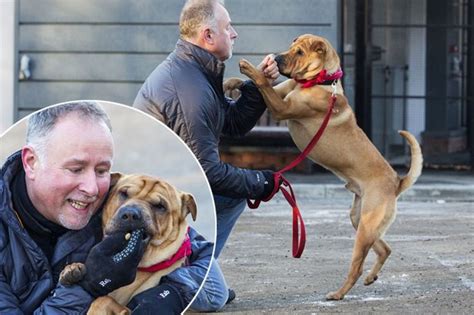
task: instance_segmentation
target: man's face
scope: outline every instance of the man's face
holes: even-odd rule
[[[214,41],[215,44],[212,52],[219,60],[224,61],[228,59],[232,56],[232,50],[235,38],[237,38],[238,35],[234,28],[232,27],[231,22],[229,15],[227,11],[222,5],[218,4],[215,9],[215,13],[217,25],[217,29],[213,31]]]
[[[22,157],[26,175],[28,193],[34,205],[41,214],[51,221],[70,229],[77,230],[85,227],[104,199],[108,191],[110,183],[110,172],[113,156],[113,141],[112,136],[105,123],[91,121],[81,118],[75,112],[59,119],[51,133],[43,156],[39,156],[31,147],[25,147],[22,152]]]

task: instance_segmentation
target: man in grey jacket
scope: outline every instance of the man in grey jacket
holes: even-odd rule
[[[218,257],[235,223],[245,207],[245,198],[263,199],[271,194],[274,185],[273,172],[268,170],[262,171],[239,168],[221,161],[218,146],[221,135],[239,136],[243,135],[252,129],[266,108],[262,97],[253,83],[247,80],[241,89],[241,97],[236,101],[226,98],[223,91],[224,61],[231,57],[233,44],[238,34],[232,26],[228,12],[219,0],[188,0],[182,10],[180,18],[180,37],[173,52],[149,76],[141,88],[134,102],[134,107],[144,111],[163,121],[182,138],[191,149],[201,164],[206,174],[213,192],[217,214],[217,233],[215,257]],[[272,55],[267,55],[259,66],[271,83],[279,76],[277,65]],[[234,292],[229,291],[231,300]]]
[[[238,34],[232,26],[228,12],[218,0],[189,0],[182,10],[180,20],[180,37],[173,52],[149,76],[138,93],[133,106],[161,119],[182,138],[195,154],[205,171],[215,197],[217,216],[217,239],[215,257],[218,257],[235,222],[245,206],[245,198],[261,199],[269,195],[273,187],[273,172],[238,168],[220,160],[218,146],[221,135],[241,136],[252,129],[266,108],[262,97],[253,83],[247,80],[241,90],[242,94],[237,102],[225,97],[223,91],[224,61],[231,57],[233,43]],[[271,83],[278,77],[278,69],[272,55],[266,56],[260,66]]]

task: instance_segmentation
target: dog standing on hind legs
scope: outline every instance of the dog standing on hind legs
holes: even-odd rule
[[[361,129],[357,125],[354,114],[343,93],[342,83],[338,79],[342,74],[339,57],[334,49],[326,39],[315,35],[306,34],[296,38],[288,50],[276,56],[279,72],[290,78],[276,86],[272,87],[262,73],[246,60],[240,60],[240,70],[254,82],[260,91],[271,114],[277,120],[288,120],[288,127],[293,140],[300,150],[304,149],[319,128],[328,109],[332,92],[337,96],[330,120],[323,136],[308,157],[329,170],[346,182],[346,188],[355,194],[350,215],[351,222],[356,231],[356,235],[349,272],[343,284],[338,290],[327,294],[327,300],[341,300],[354,285],[363,273],[363,264],[371,247],[376,254],[376,261],[364,282],[367,286],[377,280],[379,272],[391,252],[389,245],[383,240],[383,236],[395,218],[397,197],[405,190],[412,186],[422,171],[422,156],[420,147],[415,137],[406,131],[398,131],[409,143],[411,150],[411,166],[406,176],[400,177],[383,157]],[[227,91],[238,89],[243,81],[239,79],[233,78],[225,82],[224,87]]]

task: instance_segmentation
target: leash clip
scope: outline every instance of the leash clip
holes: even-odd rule
[[[332,93],[332,97],[334,97],[336,95],[337,89],[337,79],[333,81],[331,85],[332,89],[333,89]]]

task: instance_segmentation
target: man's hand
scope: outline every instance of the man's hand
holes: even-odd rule
[[[143,255],[145,246],[142,237],[143,231],[137,230],[132,233],[131,239],[127,240],[124,233],[117,233],[106,237],[92,248],[85,262],[86,270],[86,274],[83,280],[79,284],[88,292],[95,297],[106,295],[120,287],[127,285],[133,282],[136,276],[137,267]]]
[[[270,170],[261,170],[262,173],[265,178],[264,187],[264,189],[259,199],[261,200],[265,200],[270,197],[273,191],[275,185],[274,176],[274,172]]]
[[[267,79],[271,86],[274,82],[280,75],[277,64],[274,58],[275,58],[274,54],[270,54],[266,56],[265,56],[261,63],[256,68],[263,72],[264,75]]]
[[[170,284],[165,283],[144,291],[133,297],[126,307],[132,309],[132,315],[163,314],[181,314],[184,310],[186,305],[183,300],[181,295],[177,288]]]

